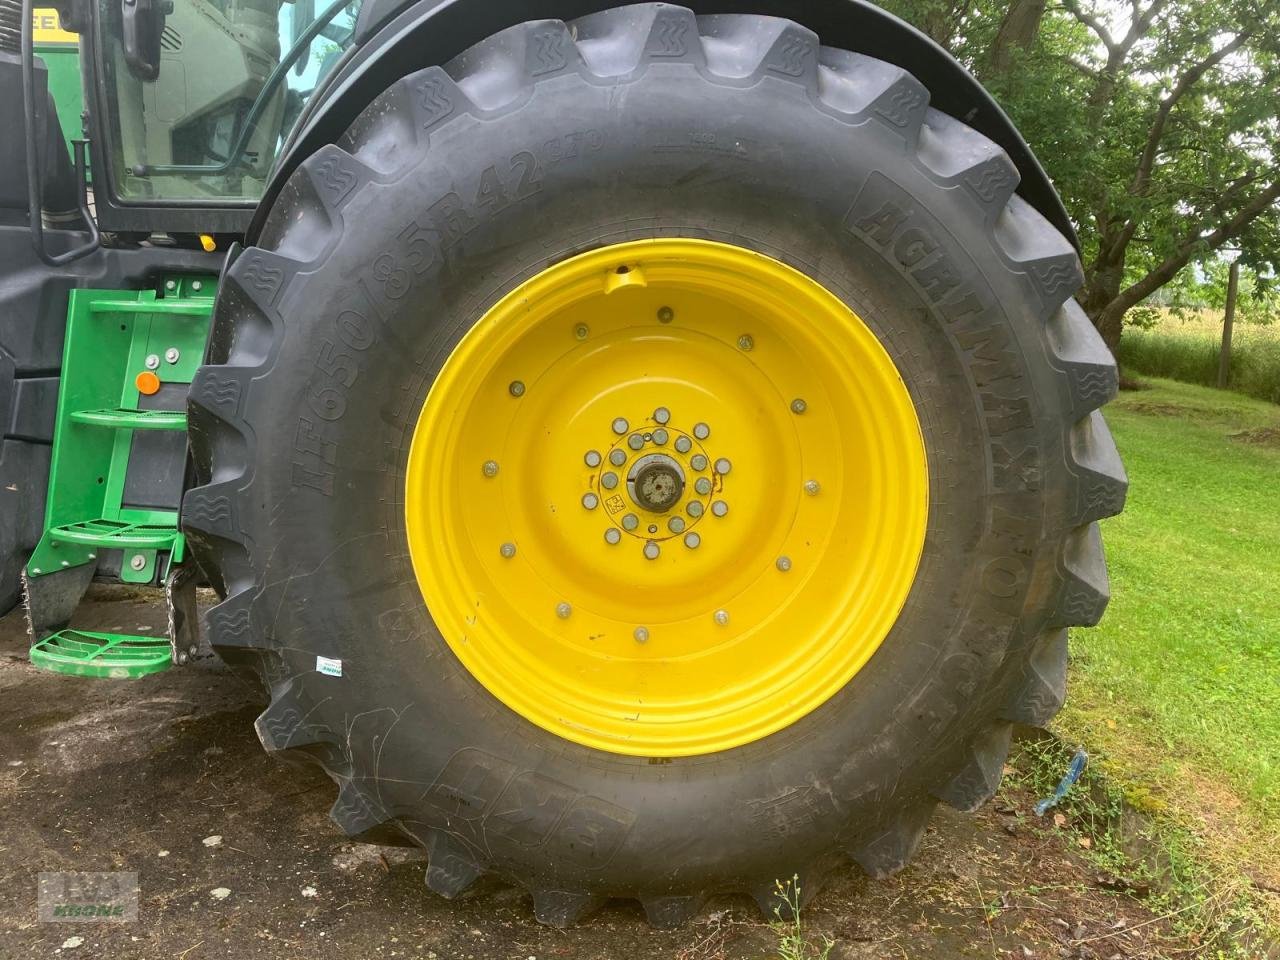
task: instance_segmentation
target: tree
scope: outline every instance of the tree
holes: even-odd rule
[[[1188,264],[1208,262],[1224,244],[1242,248],[1245,265],[1266,273],[1280,258],[1280,0],[985,0],[956,8],[940,0],[906,0],[888,5],[906,19],[923,23],[973,70],[1012,115],[1055,181],[1081,234],[1086,280],[1080,301],[1114,351],[1127,311],[1173,280]]]

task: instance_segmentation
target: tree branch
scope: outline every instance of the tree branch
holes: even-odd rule
[[[1129,187],[1129,193],[1136,196],[1144,196],[1149,188],[1153,169],[1170,115],[1178,103],[1208,71],[1215,67],[1237,50],[1252,37],[1252,32],[1247,30],[1238,34],[1228,43],[1200,61],[1190,66],[1175,82],[1169,93],[1161,101],[1149,130],[1137,168]]]
[[[1198,230],[1190,231],[1178,248],[1141,279],[1122,291],[1106,308],[1107,314],[1120,314],[1141,301],[1171,280],[1186,265],[1201,246],[1215,250],[1244,231],[1256,218],[1268,210],[1280,197],[1280,177],[1244,205],[1228,220],[1206,235]]]

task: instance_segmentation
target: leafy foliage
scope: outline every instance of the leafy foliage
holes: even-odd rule
[[[1053,177],[1081,233],[1087,280],[1081,301],[1114,349],[1126,311],[1172,281],[1190,263],[1213,264],[1218,249],[1239,248],[1244,264],[1256,274],[1271,275],[1280,259],[1280,154],[1280,1],[1271,0],[1030,0],[954,4],[939,0],[892,0],[885,5],[950,48],[985,83],[1014,119]]]

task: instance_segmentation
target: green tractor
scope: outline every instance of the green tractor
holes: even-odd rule
[[[805,898],[850,861],[879,878],[906,864],[938,802],[972,811],[996,791],[1014,724],[1045,725],[1064,700],[1068,626],[1096,624],[1109,598],[1097,521],[1121,510],[1127,480],[1099,411],[1118,387],[1114,361],[1072,297],[1082,277],[1071,222],[1028,146],[973,77],[925,36],[864,0],[698,0],[617,6],[610,0],[67,0],[60,26],[80,39],[84,132],[66,149],[45,66],[33,56],[32,5],[0,0],[4,140],[0,147],[0,603],[26,602],[35,665],[82,677],[127,678],[188,665],[207,645],[266,692],[256,731],[267,751],[319,763],[338,787],[331,818],[352,838],[425,847],[430,890],[454,898],[488,873],[529,889],[539,921],[565,926],[609,898],[637,898],[655,926],[680,925],[712,891],[748,892],[772,916],[779,882],[797,877]],[[171,616],[167,640],[87,632],[68,625],[93,579],[164,589]],[[202,583],[219,599],[201,618],[195,597]]]

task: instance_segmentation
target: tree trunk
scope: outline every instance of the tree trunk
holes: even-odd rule
[[[1028,50],[1036,43],[1048,0],[1012,0],[987,56],[985,77],[1003,75],[1013,64],[1017,53]]]

